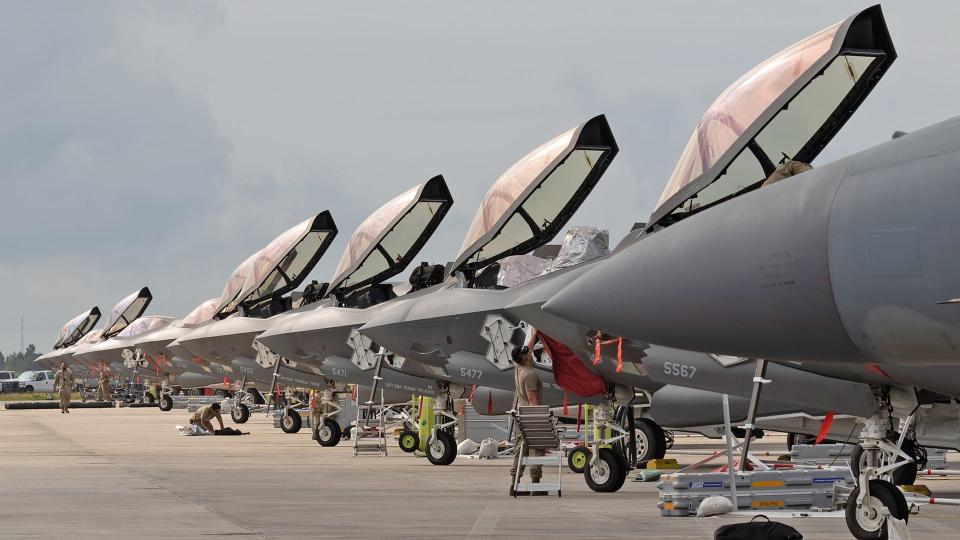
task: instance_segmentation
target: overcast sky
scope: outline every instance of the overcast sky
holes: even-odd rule
[[[622,151],[572,223],[609,227],[613,241],[648,216],[696,121],[717,94],[749,68],[788,45],[869,5],[864,2],[608,2],[200,2],[123,2],[4,2],[0,8],[0,274],[4,305],[0,313],[0,351],[18,350],[20,316],[25,317],[25,340],[46,352],[64,321],[95,304],[105,312],[124,295],[146,284],[156,297],[147,313],[182,316],[204,299],[218,296],[231,269],[279,233],[319,210],[330,209],[342,233],[311,277],[327,281],[351,232],[365,216],[394,195],[441,172],[456,198],[452,212],[418,259],[443,262],[453,258],[480,199],[495,178],[528,150],[596,114],[606,113]],[[900,57],[889,73],[820,159],[821,163],[885,141],[895,129],[913,130],[957,114],[960,2],[887,2],[883,8]]]

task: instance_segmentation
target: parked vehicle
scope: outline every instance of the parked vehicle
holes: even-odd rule
[[[12,371],[0,371],[0,393],[9,392],[16,392],[19,388],[19,382],[16,378],[16,374]]]
[[[46,371],[27,371],[22,373],[17,379],[19,385],[20,391],[27,392],[54,392],[54,373],[48,370]]]

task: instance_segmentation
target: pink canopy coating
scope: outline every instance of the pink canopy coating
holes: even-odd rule
[[[99,342],[103,331],[102,329],[97,329],[90,332],[77,341],[76,345],[84,344],[95,343]]]
[[[257,257],[259,253],[259,251],[249,257],[234,270],[229,277],[215,310],[217,312],[226,307],[238,296],[244,285],[248,276],[252,271]]]
[[[250,263],[250,268],[239,294],[238,298],[242,299],[258,288],[263,281],[282,259],[310,230],[315,217],[311,217],[302,222],[278,236],[265,247],[259,251]],[[269,288],[275,287],[277,283],[267,284]],[[274,280],[282,280],[281,276],[277,274]]]
[[[186,316],[176,323],[180,326],[194,326],[207,321],[211,319],[216,311],[221,299],[217,298],[213,298],[205,301],[198,306]]]
[[[72,334],[91,314],[92,308],[76,316],[66,323],[60,330],[55,343],[59,343],[68,336]]]
[[[535,149],[519,160],[500,176],[486,194],[475,216],[460,250],[461,255],[494,227],[520,195],[556,160],[571,143],[578,128],[575,127],[554,138]]]
[[[139,310],[143,310],[147,299],[140,297],[141,290],[138,290],[123,299],[115,305],[111,311],[104,331],[111,335],[115,332],[114,328],[127,310],[136,304]]]
[[[173,317],[159,316],[148,316],[142,317],[131,323],[118,334],[117,337],[130,337],[138,335],[145,332],[164,327],[170,324],[174,319]]]
[[[416,199],[422,184],[414,187],[399,195],[385,204],[363,221],[358,227],[351,238],[334,273],[334,278],[330,283],[337,283],[344,277],[343,273],[352,269],[367,253],[370,248],[387,226],[405,210]]]
[[[722,156],[751,124],[808,69],[829,51],[841,23],[838,23],[790,46],[752,69],[727,88],[706,111],[689,140],[658,202],[659,206],[715,164],[718,158]]]

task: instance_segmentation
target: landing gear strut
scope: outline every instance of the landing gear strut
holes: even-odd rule
[[[896,519],[907,521],[909,514],[905,496],[894,484],[882,478],[897,478],[897,470],[908,467],[916,473],[914,458],[904,451],[904,443],[914,417],[910,415],[904,423],[898,441],[891,441],[891,420],[888,396],[884,394],[873,416],[859,420],[863,425],[860,434],[861,441],[851,464],[858,486],[850,495],[846,504],[846,519],[849,530],[859,540],[887,538],[886,519],[888,515]]]
[[[450,394],[450,382],[442,381],[439,385],[439,393],[435,401],[434,412],[436,420],[426,444],[427,458],[433,465],[449,465],[454,461],[457,455],[457,448],[453,434],[457,420]]]
[[[314,438],[320,446],[329,447],[335,446],[339,443],[343,436],[343,431],[340,425],[334,418],[341,410],[335,399],[335,382],[328,380],[325,388],[321,393],[319,403],[321,413],[318,417],[314,429]]]

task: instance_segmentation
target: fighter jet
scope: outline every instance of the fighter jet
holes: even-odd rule
[[[95,344],[117,335],[131,322],[140,317],[153,298],[147,287],[143,287],[119,301],[110,312],[106,326],[100,330],[91,330],[100,317],[99,309],[95,308],[76,317],[61,330],[62,337],[58,337],[58,343],[52,351],[34,360],[44,366],[56,366],[63,362],[70,364],[80,364],[86,367],[100,368],[101,366],[85,363],[82,356],[76,356],[75,353],[82,353]]]
[[[269,355],[258,355],[252,347],[253,336],[262,331],[265,321],[292,308],[292,299],[287,294],[295,289],[306,277],[328,248],[338,231],[329,211],[323,211],[279,235],[266,246],[249,257],[235,269],[228,279],[220,299],[213,311],[213,319],[202,323],[164,346],[180,358],[198,357],[231,373],[230,378],[239,379],[242,390],[250,379],[269,388],[277,384],[317,388],[323,381],[315,374]],[[294,416],[290,421],[299,420],[299,416]],[[241,345],[246,339],[246,349]]]
[[[437,270],[431,266],[419,266],[413,274],[424,277],[409,287],[396,286],[385,281],[404,270],[439,226],[454,202],[443,176],[438,176],[396,197],[365,219],[353,234],[330,282],[325,301],[310,309],[271,321],[271,327],[256,337],[258,342],[283,357],[321,372],[331,388],[344,383],[367,386],[366,393],[372,402],[382,397],[385,403],[408,402],[412,395],[435,396],[437,391],[431,380],[396,372],[378,370],[380,348],[355,330],[405,290],[418,289],[430,282],[428,273]],[[334,446],[340,439],[343,428],[334,418],[323,418],[323,425],[315,426],[316,439],[321,446]],[[386,355],[385,362],[398,362],[403,360]],[[415,448],[419,441],[413,440],[409,443]]]
[[[624,457],[605,450],[588,483],[600,491],[614,491],[622,485],[628,460],[624,448],[636,446],[633,417],[634,385],[654,389],[651,381],[630,362],[621,359],[643,354],[641,350],[619,347],[620,363],[593,362],[593,358],[611,357],[610,346],[599,356],[594,345],[570,329],[575,327],[562,319],[544,317],[538,307],[566,280],[578,279],[581,263],[606,251],[606,234],[593,229],[578,229],[566,239],[552,263],[529,254],[550,241],[564,226],[598,181],[619,149],[604,116],[598,116],[552,139],[517,162],[496,181],[479,208],[458,256],[448,268],[446,282],[389,303],[359,330],[362,334],[402,358],[384,367],[434,378],[440,387],[477,385],[482,397],[489,387],[512,392],[515,385],[510,351],[523,344],[526,325],[536,326],[548,351],[537,362],[544,388],[542,400],[553,405],[599,402],[603,394],[619,395],[622,407],[603,408],[627,426],[612,443]],[[643,459],[662,457],[666,445],[663,429],[645,418],[639,422]],[[428,442],[429,454],[455,453],[450,437],[439,433]],[[627,384],[609,385],[596,373],[618,371]],[[570,386],[562,387],[557,383],[565,373]],[[451,424],[454,419],[451,413],[444,424]]]
[[[120,380],[132,380],[138,377],[135,351],[135,347],[131,347],[132,343],[140,333],[167,326],[173,321],[173,317],[159,316],[142,316],[133,321],[113,337],[87,346],[77,350],[73,354],[76,360],[85,364],[95,366],[96,371],[105,370]],[[155,372],[159,381],[159,371]],[[143,370],[147,373],[153,373],[154,369],[149,372]]]
[[[34,361],[47,369],[53,369],[59,366],[59,359],[61,352],[75,344],[92,330],[101,317],[101,313],[98,307],[94,307],[77,315],[62,326],[50,352],[43,354]]]
[[[646,343],[757,360],[755,399],[761,397],[766,361],[827,374],[829,368],[859,371],[862,382],[879,376],[883,382],[870,384],[874,395],[872,411],[861,417],[860,443],[873,465],[904,455],[890,439],[893,428],[949,439],[957,446],[957,407],[941,402],[927,402],[920,390],[926,385],[957,395],[942,374],[956,371],[960,313],[949,301],[957,295],[960,260],[953,255],[958,218],[951,205],[960,194],[955,148],[960,144],[960,119],[951,119],[811,170],[809,165],[870,92],[896,57],[880,8],[871,7],[788,48],[737,80],[708,110],[697,127],[646,226],[630,235],[607,259],[544,305],[544,310],[591,328]],[[859,475],[860,485],[848,506],[848,525],[858,539],[883,534],[878,501],[903,501],[901,493],[887,483],[866,478],[888,467],[870,466]],[[810,386],[810,404],[815,404],[822,393]],[[894,427],[893,417],[907,420]]]
[[[183,359],[167,346],[179,337],[188,333],[198,326],[210,320],[220,299],[215,298],[204,301],[184,317],[164,326],[151,329],[138,333],[130,339],[129,347],[124,349],[125,363],[131,359],[138,362],[137,369],[147,374],[155,374],[157,378],[165,382],[165,386],[172,386],[184,388],[195,388],[219,383],[232,374],[218,368],[219,364],[211,364],[190,354]],[[161,396],[161,410],[172,406],[172,401]],[[137,361],[137,350],[141,358]]]

